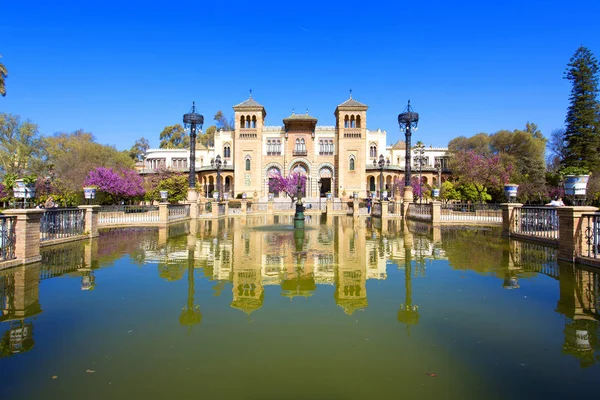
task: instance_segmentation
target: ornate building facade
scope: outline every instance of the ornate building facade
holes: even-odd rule
[[[223,191],[231,197],[244,193],[249,197],[266,198],[270,191],[269,181],[276,173],[285,176],[294,171],[299,171],[307,176],[305,196],[311,198],[323,197],[329,192],[335,197],[351,196],[356,191],[361,198],[380,190],[380,179],[383,178],[383,188],[391,194],[398,183],[404,181],[405,149],[404,140],[388,147],[386,130],[368,130],[367,125],[367,105],[350,98],[335,108],[335,126],[317,125],[318,120],[307,112],[303,114],[293,113],[282,121],[283,125],[269,126],[265,124],[267,113],[265,108],[250,95],[248,99],[234,106],[235,127],[233,131],[219,131],[215,134],[214,145],[207,148],[200,146],[196,151],[196,171],[200,185],[198,189],[207,197],[217,190],[217,172],[210,163],[218,154],[224,162],[221,172]],[[413,150],[411,163],[413,176],[422,175],[424,184],[436,185],[447,177],[447,148],[424,147],[420,153]],[[189,171],[189,149],[150,149],[146,152],[143,173],[151,173],[161,166],[171,170]],[[387,165],[382,169],[374,164],[383,155]]]

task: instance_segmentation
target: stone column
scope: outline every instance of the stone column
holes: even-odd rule
[[[211,210],[211,216],[214,218],[218,218],[219,216],[219,202],[217,201],[212,201]]]
[[[225,201],[224,204],[225,206],[224,215],[228,215],[229,214],[228,209],[229,211],[229,200]]]
[[[10,210],[5,210],[4,214],[8,216],[16,216],[15,233],[16,237],[15,248],[15,254],[17,259],[22,261],[23,264],[33,263],[41,260],[40,249],[40,221],[42,216],[45,211],[42,209],[12,209]]]
[[[359,216],[359,211],[360,213],[359,206],[359,200],[357,199],[353,199],[353,216],[354,218],[358,218]]]
[[[413,199],[413,190],[412,186],[407,186],[404,188],[403,205],[403,217],[406,218],[409,204],[412,203]]]
[[[269,199],[268,201],[268,205],[267,209],[268,213],[272,214],[274,209],[274,201]]]
[[[558,258],[570,262],[575,262],[577,256],[581,256],[587,245],[584,236],[585,232],[584,219],[582,215],[596,212],[598,210],[596,207],[584,206],[576,206],[574,207],[561,207],[557,208],[559,221],[559,243]]]
[[[241,202],[241,213],[242,215],[246,215],[247,213],[247,201],[246,199],[242,199]]]
[[[89,238],[97,237],[99,236],[98,227],[98,214],[101,207],[98,205],[82,205],[77,208],[84,210],[84,217],[85,231],[89,233]]]
[[[167,224],[168,222],[168,207],[169,203],[167,202],[162,202],[160,203],[159,204],[159,223],[163,224]]]
[[[387,219],[388,217],[389,207],[389,203],[387,200],[383,200],[382,202],[381,200],[381,218],[383,219]]]
[[[432,207],[432,223],[435,225],[439,225],[441,220],[441,202],[439,201],[433,201],[430,203]]]
[[[502,236],[510,236],[514,222],[516,212],[514,208],[520,208],[524,204],[520,203],[502,203],[500,205],[502,213]]]
[[[190,207],[190,212],[189,214],[191,219],[197,219],[199,214],[199,211],[198,202],[194,201],[192,202],[188,202],[188,203]]]
[[[326,202],[326,213],[327,215],[331,215],[333,211],[333,204],[331,200],[332,199],[327,199]]]

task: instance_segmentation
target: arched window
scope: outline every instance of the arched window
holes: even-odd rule
[[[355,117],[353,114],[350,119],[351,128],[355,128],[356,127],[355,124]]]
[[[374,158],[377,157],[377,146],[373,144],[371,144],[370,149],[370,157]]]
[[[347,114],[344,119],[344,128],[349,128],[349,118]]]
[[[302,152],[306,152],[306,148],[305,141],[304,139],[301,139],[300,146]]]
[[[229,158],[231,157],[231,153],[229,144],[226,144],[224,147],[223,152],[224,158]]]
[[[252,126],[250,127],[255,128],[256,128],[256,123],[257,121],[256,116],[252,116]]]
[[[250,115],[247,115],[246,118],[246,128],[250,128],[251,120]]]
[[[246,171],[250,171],[251,169],[251,158],[248,156],[247,155],[245,162],[245,169]]]
[[[242,115],[240,118],[240,128],[245,128],[245,116]]]
[[[329,148],[328,152],[331,154],[333,154],[334,150],[333,145],[333,140],[330,140],[329,143]]]
[[[281,140],[277,140],[276,151],[276,153],[280,154],[281,152]]]
[[[320,140],[319,143],[319,152],[321,155],[324,151],[324,145],[323,140]]]
[[[350,171],[354,171],[355,169],[355,161],[354,156],[351,156],[349,160],[349,169]]]
[[[295,144],[295,151],[298,152],[300,151],[300,140],[298,139],[296,139]]]
[[[361,127],[361,119],[360,115],[357,115],[356,118],[356,127],[359,128]]]
[[[270,155],[273,151],[272,144],[271,140],[268,140],[267,143],[267,153]]]

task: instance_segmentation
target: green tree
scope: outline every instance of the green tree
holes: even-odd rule
[[[218,128],[214,125],[208,127],[202,135],[198,136],[198,142],[206,147],[210,147],[214,146],[214,136]]]
[[[131,148],[128,153],[129,157],[135,161],[142,161],[145,153],[150,146],[148,140],[143,137],[139,139],[138,139]]]
[[[570,60],[563,78],[571,81],[572,87],[569,100],[570,102],[565,121],[566,126],[564,136],[566,147],[562,166],[572,166],[583,167],[593,171],[600,168],[600,106],[597,98],[598,94],[598,75],[599,66],[597,60],[588,48],[580,46]]]
[[[234,122],[233,120],[227,121],[226,117],[224,115],[220,109],[216,114],[215,113],[214,119],[216,122],[216,126],[219,130],[232,131],[234,130]]]
[[[189,134],[185,130],[181,124],[177,124],[165,127],[160,134],[160,148],[189,148]]]
[[[456,188],[453,182],[449,181],[442,182],[440,193],[440,198],[445,204],[452,200],[461,200],[461,194]]]
[[[82,189],[86,177],[90,171],[98,167],[111,168],[115,170],[130,169],[134,167],[134,161],[125,153],[118,151],[115,147],[100,144],[96,142],[92,134],[81,130],[70,133],[57,133],[52,136],[44,138],[44,145],[46,149],[48,158],[48,164],[53,166],[55,176],[53,186],[60,195],[71,198],[82,195]]]
[[[3,63],[0,63],[0,95],[5,96],[6,96],[5,82],[5,78],[7,78],[8,74],[8,72],[6,68]],[[0,57],[1,59],[1,54]]]
[[[44,162],[44,147],[38,129],[37,125],[28,121],[22,122],[19,116],[5,113],[0,113],[0,171],[2,175],[9,174],[13,174],[19,177],[28,174],[39,174]]]
[[[547,148],[549,154],[547,160],[547,168],[548,172],[556,173],[560,168],[560,166],[565,157],[565,151],[566,147],[564,137],[565,139],[565,129],[563,128],[552,130],[549,140],[548,139]]]

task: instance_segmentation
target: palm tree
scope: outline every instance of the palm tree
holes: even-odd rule
[[[0,64],[0,95],[5,96],[6,94],[5,85],[4,81],[8,74],[6,67],[1,63]],[[1,59],[1,54],[0,57]]]

